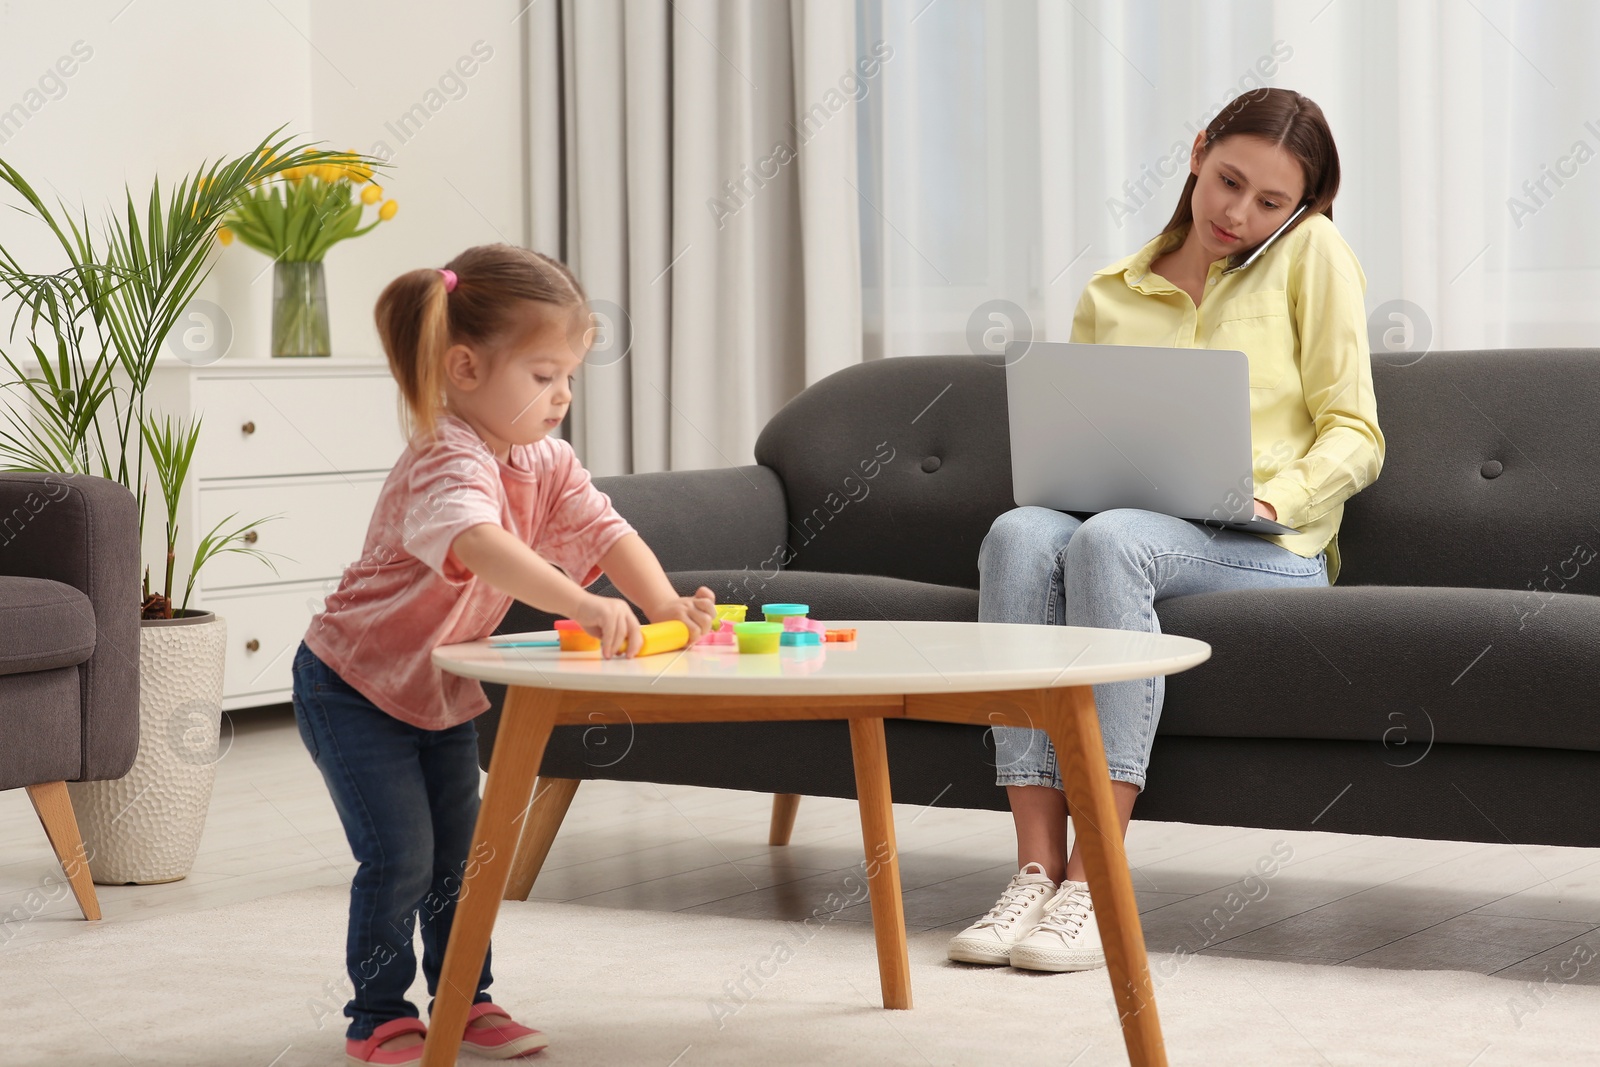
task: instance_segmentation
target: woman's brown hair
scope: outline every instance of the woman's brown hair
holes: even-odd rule
[[[1333,219],[1333,202],[1341,182],[1338,155],[1331,131],[1320,107],[1308,97],[1289,89],[1265,87],[1243,93],[1230,101],[1206,127],[1202,154],[1219,141],[1235,135],[1252,135],[1284,148],[1301,164],[1305,191],[1300,202],[1308,204],[1307,210],[1289,227],[1290,231],[1315,211]],[[1157,238],[1188,228],[1193,222],[1191,199],[1199,176],[1191,171],[1172,216]],[[1260,243],[1230,255],[1228,268],[1239,265]]]
[[[400,394],[400,414],[404,432],[413,445],[424,446],[433,435],[444,404],[444,356],[453,343],[480,345],[491,351],[509,337],[518,322],[516,302],[526,300],[545,304],[563,320],[576,348],[589,322],[587,293],[564,263],[541,253],[501,243],[469,247],[444,266],[457,276],[454,290],[447,292],[445,276],[436,267],[408,271],[390,282],[379,295],[375,311],[377,329]]]

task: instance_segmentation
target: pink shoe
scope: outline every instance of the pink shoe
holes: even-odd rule
[[[539,1031],[515,1023],[504,1009],[491,1002],[479,1002],[470,1008],[460,1048],[490,1059],[509,1059],[530,1055],[547,1047],[548,1039]],[[505,1021],[497,1021],[485,1026],[475,1027],[470,1024],[481,1016],[503,1016]]]
[[[365,1040],[347,1039],[347,1063],[362,1065],[392,1065],[417,1063],[422,1060],[424,1048],[422,1043],[397,1049],[378,1048],[383,1042],[400,1034],[414,1032],[426,1037],[427,1026],[419,1018],[407,1016],[392,1019],[375,1028],[371,1036]]]

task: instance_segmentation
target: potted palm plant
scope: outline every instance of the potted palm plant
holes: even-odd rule
[[[22,394],[18,405],[0,404],[0,469],[94,475],[117,481],[135,493],[142,545],[148,495],[147,460],[156,477],[166,517],[165,551],[155,592],[145,566],[141,612],[140,753],[127,777],[113,781],[68,784],[95,882],[112,884],[168,882],[187,876],[198,848],[215,776],[227,623],[216,614],[187,607],[200,568],[221,552],[242,552],[272,563],[244,537],[265,518],[236,524],[232,514],[199,539],[178,607],[174,610],[176,516],[202,422],[160,416],[146,409],[144,394],[159,351],[212,268],[208,258],[222,220],[244,193],[296,166],[382,166],[356,153],[322,151],[278,137],[280,126],[249,154],[217,160],[165,190],[156,179],[142,208],[128,190],[125,210],[108,212],[101,226],[92,228],[84,211],[52,210],[15,168],[0,158],[0,181],[21,196],[30,212],[56,237],[69,266],[53,274],[31,273],[0,243],[0,289],[19,303],[7,337],[14,345],[20,332],[32,359],[0,350],[16,379],[3,385]]]

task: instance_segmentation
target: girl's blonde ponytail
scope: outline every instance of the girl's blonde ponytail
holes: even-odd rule
[[[397,277],[381,293],[375,309],[376,325],[393,375],[399,387],[399,415],[405,438],[432,437],[443,402],[443,358],[450,344],[448,297],[442,275],[435,269],[417,269]]]

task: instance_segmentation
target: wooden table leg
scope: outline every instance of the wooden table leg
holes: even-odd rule
[[[1090,890],[1129,1058],[1134,1067],[1165,1067],[1167,1060],[1149,975],[1146,950],[1119,820],[1114,805],[1092,686],[1040,690],[1042,722],[1056,749],[1078,840],[1083,849]]]
[[[890,791],[884,723],[882,718],[850,718],[849,724],[876,944],[883,1002],[885,1009],[908,1009],[912,1007],[907,942]]]
[[[517,843],[517,817],[527,805],[563,693],[556,690],[513,686],[508,688],[474,832],[474,842],[447,944],[422,1060],[423,1067],[454,1067],[459,1048],[501,900],[507,884]]]
[[[792,834],[801,797],[795,794],[774,794],[769,830],[769,845],[776,846],[788,845]]]
[[[504,898],[525,901],[547,857],[556,835],[580,783],[578,779],[548,779],[540,777],[536,782],[532,801],[528,808],[514,819],[521,831],[520,838]]]

